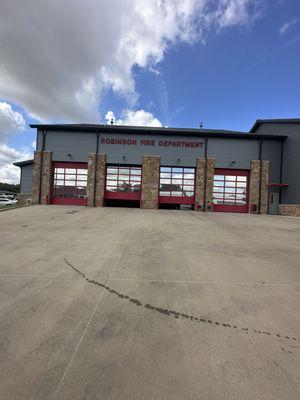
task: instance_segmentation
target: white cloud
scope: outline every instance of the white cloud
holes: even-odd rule
[[[20,179],[20,168],[13,165],[14,162],[19,161],[26,160],[32,158],[32,152],[26,149],[21,150],[17,150],[8,146],[4,143],[0,143],[0,182],[11,183],[19,183]]]
[[[32,153],[28,149],[18,150],[10,147],[5,144],[5,139],[7,135],[16,133],[21,131],[25,129],[25,122],[24,118],[20,112],[14,111],[11,105],[5,102],[0,102],[0,182],[14,183],[19,182],[19,168],[11,164],[14,162],[24,160],[32,157]]]
[[[217,9],[217,13],[219,20],[219,24],[220,28],[223,28],[235,25],[247,25],[250,21],[255,19],[259,16],[262,9],[262,3],[257,1],[241,0],[224,0],[219,2],[219,6]]]
[[[297,19],[295,18],[285,23],[280,27],[279,32],[279,33],[281,36],[285,34],[286,32],[287,31],[300,20]]]
[[[115,115],[112,111],[108,111],[105,118],[109,125],[113,119],[115,125],[122,125],[139,126],[158,127],[162,126],[161,122],[153,116],[153,114],[144,110],[138,110],[136,111],[128,110],[123,113],[123,119],[117,119]]]
[[[27,0],[25,5],[23,0],[2,0],[0,18],[0,90],[2,98],[20,105],[32,116],[40,120],[53,121],[93,122],[99,119],[98,111],[99,103],[104,87],[110,87],[116,92],[126,97],[131,105],[138,99],[132,69],[134,65],[156,71],[155,65],[162,60],[168,48],[179,41],[190,43],[204,39],[204,31],[212,26],[218,30],[232,25],[247,24],[251,18],[253,5],[263,0],[84,0]]]
[[[23,117],[20,113],[13,110],[10,104],[3,102],[0,101],[0,142],[4,139],[4,135],[21,131],[25,129],[25,121]]]

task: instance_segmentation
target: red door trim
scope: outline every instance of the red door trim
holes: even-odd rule
[[[159,203],[162,204],[178,204],[193,205],[195,202],[195,197],[193,196],[189,197],[173,196],[159,196]]]

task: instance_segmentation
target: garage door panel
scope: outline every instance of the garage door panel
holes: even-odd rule
[[[213,197],[214,209],[215,211],[240,212],[248,212],[249,208],[248,200],[249,194],[249,175],[250,175],[248,170],[226,170],[216,169],[215,171],[213,185]]]
[[[53,178],[51,198],[51,204],[72,205],[86,205],[86,197],[87,175],[87,163],[71,163],[55,162],[53,165]]]
[[[191,168],[179,167],[161,167],[160,170],[159,200],[159,203],[164,204],[194,204],[195,194],[195,169]]]
[[[124,166],[114,165],[112,166],[107,166],[106,183],[105,194],[105,198],[111,200],[140,200],[141,192],[141,167],[137,166]]]

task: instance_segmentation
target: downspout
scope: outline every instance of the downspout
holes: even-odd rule
[[[206,185],[207,175],[207,151],[208,137],[206,137],[205,140],[205,147],[204,151],[205,161],[204,180],[204,194],[203,207],[203,211],[207,210],[206,209],[206,189],[207,183]]]
[[[93,198],[93,206],[96,207],[96,194],[97,176],[97,166],[98,162],[99,144],[99,132],[97,131],[96,148],[95,165],[94,181]]]
[[[42,140],[41,157],[40,173],[39,186],[39,204],[41,204],[42,196],[41,189],[42,191],[42,183],[43,165],[43,155],[45,148],[45,144],[46,132],[44,131],[42,131]]]
[[[280,184],[282,184],[283,180],[283,154],[284,146],[284,142],[285,141],[281,140],[281,146],[280,163]],[[279,192],[279,204],[281,204],[282,196],[282,188],[280,185]]]
[[[258,214],[261,214],[261,203],[262,185],[262,154],[263,138],[260,142],[259,147],[259,152],[260,170],[259,187],[259,191],[258,208]]]

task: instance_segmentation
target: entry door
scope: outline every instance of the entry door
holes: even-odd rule
[[[249,205],[248,201],[249,195],[249,177],[250,175],[248,170],[217,169],[215,169],[213,185],[213,195],[214,211],[233,212],[240,212],[245,213],[249,212]]]
[[[87,163],[71,163],[55,162],[53,165],[53,180],[51,200],[51,204],[70,205],[86,205],[86,198],[87,176]]]
[[[270,192],[269,195],[269,208],[268,213],[272,215],[278,215],[279,213],[279,192]]]

